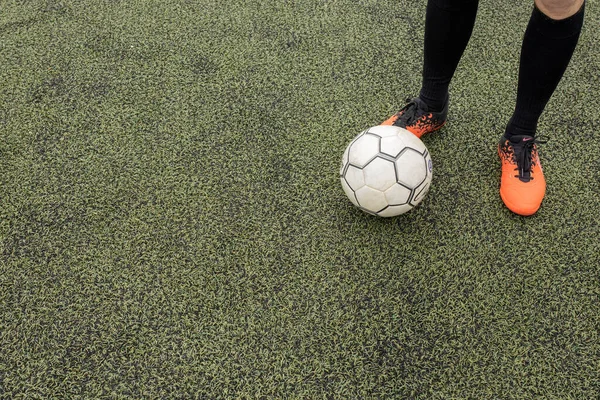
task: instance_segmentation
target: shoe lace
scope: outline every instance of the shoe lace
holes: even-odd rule
[[[407,126],[414,124],[417,114],[418,106],[414,99],[406,99],[407,104],[400,110],[400,116],[398,120],[405,124]]]
[[[517,166],[515,169],[519,174],[514,176],[517,177],[522,181],[527,182],[534,179],[531,175],[532,161],[533,153],[535,144],[543,144],[548,141],[537,138],[529,140],[523,142],[517,146],[513,146],[515,151],[515,159]]]

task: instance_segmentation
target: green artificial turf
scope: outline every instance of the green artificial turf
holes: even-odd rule
[[[473,36],[452,83],[449,124],[425,140],[434,161],[433,185],[421,206],[392,220],[370,217],[352,206],[341,189],[338,174],[341,154],[358,131],[383,121],[420,87],[425,2],[398,0],[236,0],[113,0],[0,0],[0,399],[169,398],[595,399],[600,392],[600,202],[599,2],[588,0],[585,26],[572,62],[540,121],[539,133],[549,139],[540,149],[549,190],[539,213],[526,219],[506,210],[498,195],[499,169],[495,145],[514,107],[520,43],[531,9],[529,2],[482,0]]]

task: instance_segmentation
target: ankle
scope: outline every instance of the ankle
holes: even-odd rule
[[[504,135],[509,141],[512,137],[519,136],[528,136],[535,137],[536,132],[537,120],[535,124],[529,123],[520,123],[520,121],[513,116],[509,121],[506,127]]]
[[[419,97],[427,106],[429,111],[434,112],[438,112],[438,113],[443,111],[448,101],[449,97],[448,92],[437,93],[427,92],[422,89],[420,92]]]

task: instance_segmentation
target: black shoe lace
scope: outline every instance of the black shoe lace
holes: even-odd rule
[[[412,125],[415,121],[417,114],[418,106],[414,99],[406,99],[407,104],[399,111],[400,115],[398,121],[403,123],[406,127]]]
[[[518,167],[514,169],[520,173],[514,176],[525,182],[535,179],[531,175],[532,159],[534,147],[535,144],[543,144],[547,142],[547,140],[542,140],[538,138],[533,138],[527,141],[523,141],[518,145],[513,145],[515,152],[515,160]]]

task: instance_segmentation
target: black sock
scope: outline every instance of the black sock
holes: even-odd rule
[[[535,6],[524,36],[520,59],[518,90],[515,110],[507,126],[505,135],[509,137],[515,135],[535,135],[538,120],[546,105],[564,73],[576,47],[583,23],[585,3],[579,11],[572,16],[562,20],[554,20],[545,15]]]
[[[478,0],[429,0],[427,4],[425,28],[423,82],[419,97],[430,107],[431,111],[441,111],[447,98],[449,84],[472,33],[478,6]]]

